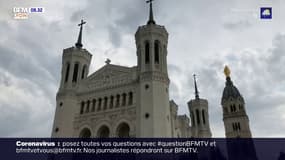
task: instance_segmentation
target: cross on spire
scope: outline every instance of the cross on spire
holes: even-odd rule
[[[80,26],[80,30],[77,42],[75,45],[77,48],[82,48],[83,47],[82,40],[82,29],[84,24],[86,24],[86,22],[82,20],[81,19],[81,23],[77,25]]]
[[[154,20],[153,14],[152,3],[154,0],[148,0],[145,2],[150,4],[149,18],[149,19],[147,23],[148,24],[156,24]]]
[[[199,99],[199,94],[196,80],[196,74],[193,75],[194,79],[195,93],[195,98],[198,99]]]
[[[106,64],[110,64],[111,62],[111,61],[108,57],[105,62]]]

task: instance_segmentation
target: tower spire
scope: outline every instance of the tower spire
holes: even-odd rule
[[[154,20],[153,11],[152,6],[152,2],[155,0],[148,0],[145,2],[150,4],[149,17],[149,19],[147,23],[148,24],[156,24]]]
[[[212,134],[211,133],[209,120],[208,107],[208,101],[205,99],[199,98],[199,93],[197,85],[196,76],[196,74],[193,75],[194,80],[195,92],[195,99],[191,99],[188,103],[188,106],[190,114],[191,119],[192,135],[195,138],[211,138]]]
[[[85,23],[82,19],[80,24],[77,25],[80,26],[80,30],[79,34],[78,39],[75,45],[77,48],[82,48],[83,47],[82,40],[82,29],[84,24],[86,24],[86,21]]]
[[[198,99],[199,99],[199,94],[196,80],[196,74],[193,75],[194,79],[195,93],[195,98]]]

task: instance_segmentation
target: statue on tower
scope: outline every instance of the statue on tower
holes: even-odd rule
[[[226,77],[230,77],[230,74],[231,72],[228,66],[226,65],[224,69],[224,73]]]

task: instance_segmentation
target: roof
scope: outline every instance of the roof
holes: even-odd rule
[[[80,85],[79,92],[85,92],[83,93],[90,91],[100,89],[112,88],[124,85],[130,84],[136,81],[137,78],[136,73],[136,67],[128,67],[110,64],[107,64],[86,78]]]
[[[223,91],[222,102],[232,99],[236,99],[240,98],[243,102],[243,98],[238,89],[234,86],[233,82],[232,82],[230,77],[227,77],[226,80],[226,85]]]

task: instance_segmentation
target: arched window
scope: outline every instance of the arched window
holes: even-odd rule
[[[205,110],[202,110],[202,112],[203,124],[207,123],[206,122],[205,117]]]
[[[157,39],[155,42],[155,63],[158,64],[159,64],[159,53],[160,47],[160,43]]]
[[[132,105],[133,103],[133,93],[131,92],[129,92],[129,96],[128,105]]]
[[[107,97],[104,97],[104,108],[102,109],[106,110],[107,109],[107,105],[108,99]]]
[[[191,112],[192,125],[195,126],[195,117],[193,112]]]
[[[90,104],[90,100],[88,100],[87,103],[87,105],[85,113],[88,113],[89,112]]]
[[[230,111],[233,112],[233,108],[231,104],[230,107]]]
[[[233,132],[234,131],[236,131],[236,128],[235,123],[232,123]]]
[[[82,138],[91,138],[91,133],[90,129],[86,128],[85,128],[80,132],[79,137]]]
[[[99,98],[98,106],[97,111],[100,111],[101,109],[102,102],[102,98]]]
[[[65,76],[65,82],[67,82],[69,77],[70,65],[70,63],[67,63],[67,66]]]
[[[119,107],[120,103],[120,97],[119,93],[116,97],[116,107]]]
[[[240,124],[241,123],[237,122],[232,124],[233,130],[234,131],[240,131],[241,129]]]
[[[81,103],[80,114],[83,114],[84,113],[84,109],[85,103],[83,100]]]
[[[126,93],[123,93],[122,97],[123,96],[122,102],[122,106],[125,106],[126,104],[126,97],[127,99]]]
[[[197,108],[196,111],[197,122],[198,126],[200,123],[200,119],[199,110]]]
[[[114,96],[111,96],[110,99],[110,109],[112,109],[114,104]]]
[[[149,42],[146,42],[145,45],[145,63],[148,64],[150,63],[150,46]]]
[[[117,130],[117,134],[119,138],[126,138],[130,137],[129,132],[130,134],[130,128],[128,124],[126,123],[122,123],[118,126]]]
[[[84,65],[82,71],[81,79],[84,79],[86,70],[86,65]]]
[[[74,66],[73,78],[72,82],[77,82],[78,73],[79,65],[77,62]]]
[[[236,105],[234,103],[233,108],[234,113],[236,110]]]
[[[241,129],[239,121],[237,124],[237,130],[240,131]]]
[[[101,126],[97,133],[97,137],[102,138],[108,138],[110,135],[110,130],[107,126],[103,125],[105,126]]]
[[[243,105],[240,104],[239,106],[239,110],[243,110]]]
[[[93,99],[92,102],[92,111],[93,113],[96,109],[96,99]]]

